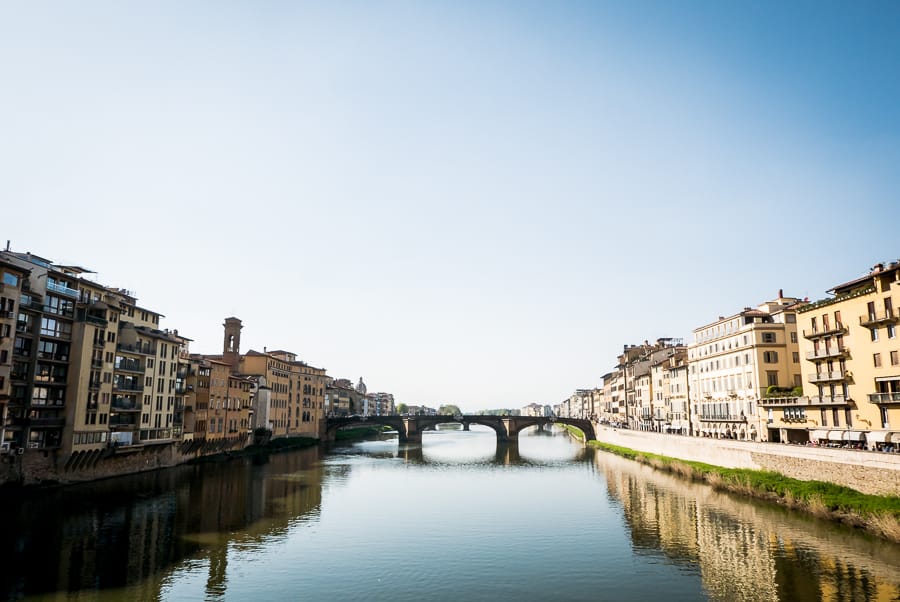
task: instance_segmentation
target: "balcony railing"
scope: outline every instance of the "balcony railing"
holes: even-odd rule
[[[881,404],[888,403],[900,403],[900,392],[888,392],[886,393],[876,393],[868,394],[868,400],[873,403]]]
[[[114,398],[110,405],[111,411],[124,412],[140,412],[142,408],[142,404],[138,401],[127,398]]]
[[[715,422],[713,421],[726,422],[746,422],[746,418],[744,415],[720,414],[704,414],[700,413],[700,421]]]
[[[144,345],[128,345],[119,343],[121,344],[117,344],[117,350],[122,351],[141,354],[150,355],[156,355],[156,347],[148,344]]]
[[[121,361],[116,363],[115,368],[118,371],[122,371],[135,372],[143,374],[144,373],[144,369],[143,365],[139,362],[135,361]]]
[[[114,381],[113,385],[113,389],[117,391],[143,392],[144,388],[142,383],[132,382]]]
[[[108,423],[111,428],[126,428],[130,429],[137,426],[137,420],[138,416],[135,414],[112,414],[109,418]]]
[[[763,407],[770,406],[804,406],[809,404],[809,399],[801,396],[784,396],[780,397],[767,397],[759,400],[759,405]]]
[[[861,316],[859,317],[860,325],[866,327],[874,327],[884,323],[895,322],[900,318],[900,316],[896,315],[892,308],[881,312],[872,312],[867,315]]]
[[[841,346],[832,346],[817,350],[806,353],[806,359],[811,361],[815,360],[842,356],[848,353],[848,348]]]
[[[808,381],[812,383],[825,382],[830,382],[846,380],[849,376],[849,374],[838,370],[836,371],[828,371],[820,373],[808,374]]]
[[[41,418],[31,418],[26,420],[32,428],[57,428],[65,426],[65,418],[59,417],[43,417]]]
[[[830,406],[840,406],[847,405],[849,401],[844,395],[835,395],[833,396],[827,395],[821,396],[811,396],[809,399],[811,405]]]
[[[810,339],[810,340],[831,335],[842,334],[847,332],[847,329],[842,323],[838,322],[833,326],[825,327],[821,330],[803,330],[803,334],[804,338]]]
[[[100,316],[96,316],[89,313],[86,313],[84,317],[85,322],[104,327],[108,326],[108,322],[106,318]]]
[[[72,297],[77,298],[79,294],[77,289],[73,289],[62,283],[55,282],[48,280],[47,285],[47,290]]]

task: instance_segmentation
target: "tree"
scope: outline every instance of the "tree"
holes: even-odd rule
[[[453,416],[458,415],[462,415],[462,412],[457,405],[450,404],[441,405],[438,411],[438,415],[449,415]]]
[[[404,403],[401,403],[397,405],[397,411],[399,414],[403,414],[408,413],[408,405]]]

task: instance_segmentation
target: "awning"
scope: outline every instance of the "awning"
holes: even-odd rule
[[[881,377],[876,377],[874,381],[878,382],[896,381],[900,380],[900,376],[883,376]]]
[[[892,441],[892,435],[898,435],[899,433],[888,431],[876,431],[868,433],[867,438],[868,441],[874,443],[888,443]]]
[[[858,442],[862,441],[866,441],[866,432],[856,431],[845,431],[846,436],[845,440]]]
[[[833,430],[828,432],[827,439],[831,441],[840,441],[844,439],[844,433],[847,431],[839,430]]]
[[[829,432],[825,430],[812,430],[809,434],[811,440],[817,440],[828,439]]]

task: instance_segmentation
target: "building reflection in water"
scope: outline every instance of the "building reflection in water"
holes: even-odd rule
[[[900,599],[900,546],[865,536],[846,527],[794,514],[784,509],[767,504],[751,502],[607,453],[597,452],[596,465],[605,474],[609,494],[621,504],[636,553],[666,555],[670,562],[698,566],[703,584],[711,599],[725,601],[775,600],[789,602],[810,600],[859,601],[892,601]]]
[[[316,448],[299,452],[182,467],[45,492],[24,502],[5,496],[0,508],[11,520],[0,534],[0,556],[5,560],[0,571],[0,597],[12,599],[55,592],[104,591],[113,596],[126,594],[133,599],[151,600],[163,598],[164,578],[171,568],[185,562],[208,562],[207,597],[221,597],[226,591],[229,546],[238,549],[263,545],[264,541],[284,536],[295,520],[318,515],[322,493],[322,472]]]

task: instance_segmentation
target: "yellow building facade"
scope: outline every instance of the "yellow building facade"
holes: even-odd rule
[[[803,395],[775,415],[782,429],[796,431],[798,440],[805,436],[813,444],[896,451],[900,442],[900,338],[897,333],[900,316],[893,305],[900,303],[900,263],[875,265],[865,276],[837,286],[828,291],[832,296],[807,305],[798,311],[802,334],[800,346],[804,366]]]

